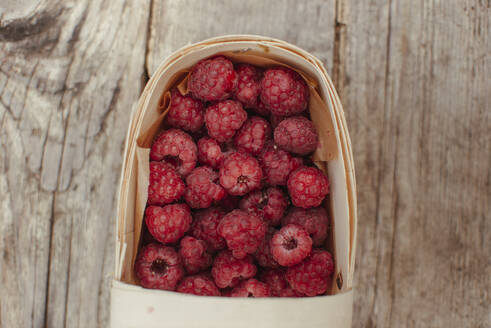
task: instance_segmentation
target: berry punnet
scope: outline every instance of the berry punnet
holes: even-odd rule
[[[230,195],[237,196],[243,195],[260,187],[262,176],[262,171],[257,160],[255,158],[248,154],[240,152],[234,152],[225,159],[219,171],[220,183],[227,191]]]
[[[238,286],[233,289],[231,293],[231,297],[266,297],[271,296],[270,287],[265,283],[252,278],[250,280],[244,281]]]
[[[202,165],[206,165],[211,167],[215,169],[218,169],[222,163],[226,155],[222,150],[221,146],[215,139],[207,137],[203,137],[199,139],[197,144],[198,150],[198,157],[199,161]]]
[[[281,266],[292,266],[299,263],[310,254],[312,247],[312,240],[306,230],[301,226],[293,224],[289,224],[284,226],[272,236],[270,243],[270,250],[273,257]]]
[[[235,98],[241,102],[247,108],[252,108],[256,106],[258,98],[260,91],[261,71],[257,68],[251,65],[245,64],[241,64],[237,66],[238,82],[237,88],[235,91]]]
[[[181,178],[172,166],[164,162],[150,162],[149,166],[149,170],[148,203],[150,205],[163,205],[171,203],[178,200],[182,196],[185,191],[185,185]]]
[[[201,166],[202,167],[195,168],[186,178],[187,187],[184,196],[187,204],[192,208],[207,208],[224,197],[226,193],[222,186],[218,182],[218,173],[209,167]]]
[[[280,149],[274,144],[270,143],[265,146],[262,152],[259,156],[258,159],[262,168],[265,179],[268,184],[273,186],[278,185],[286,185],[289,174],[302,165],[303,161],[301,158],[294,157],[289,153]]]
[[[202,103],[188,95],[184,96],[175,88],[171,93],[170,107],[165,119],[168,124],[176,128],[180,128],[186,131],[192,132],[196,132],[203,126],[204,120],[204,112]]]
[[[251,278],[256,274],[257,270],[250,255],[242,259],[236,259],[230,251],[221,251],[215,258],[212,268],[211,273],[216,284],[219,288],[234,287],[242,280]]]
[[[241,103],[233,100],[225,100],[207,107],[205,114],[205,123],[209,136],[220,142],[225,142],[232,139],[235,134],[241,127],[247,119],[247,112],[242,107]]]
[[[274,130],[274,140],[277,145],[284,150],[289,151],[298,155],[306,155],[316,150],[318,143],[318,135],[312,122],[303,116],[296,116],[282,120]]]
[[[271,187],[263,190],[251,192],[240,201],[240,208],[245,211],[253,213],[264,218],[267,223],[273,226],[278,225],[288,205],[288,200],[286,195],[279,188]]]
[[[149,231],[155,239],[164,244],[177,242],[184,234],[185,232],[189,230],[192,220],[191,214],[188,206],[184,204],[171,204],[163,207],[155,206],[149,206],[145,211],[145,221]]]
[[[225,214],[224,211],[216,207],[212,207],[207,209],[198,211],[193,214],[194,218],[190,232],[191,235],[198,239],[204,240],[207,243],[210,250],[213,251],[224,249],[226,245],[224,238],[219,235],[217,229],[220,222]]]
[[[235,144],[238,149],[243,150],[251,154],[256,155],[260,153],[267,140],[271,138],[271,127],[269,123],[264,119],[258,116],[254,116],[247,120],[244,124],[239,131],[235,134]]]
[[[178,281],[183,277],[184,271],[182,267],[180,258],[173,248],[154,243],[152,243],[142,248],[137,257],[135,264],[135,272],[138,279],[143,287],[147,288],[167,290],[174,290]]]
[[[191,93],[195,98],[205,101],[214,101],[227,99],[231,96],[237,87],[238,81],[238,76],[234,69],[232,62],[223,56],[219,56],[208,59],[205,59],[197,63],[193,68],[189,77],[188,86]]]
[[[186,236],[181,239],[180,244],[179,254],[182,260],[184,267],[189,274],[193,274],[204,270],[211,266],[211,262],[212,260],[211,256],[207,251],[207,246],[206,242],[202,241],[190,236]]]
[[[303,166],[291,173],[288,179],[287,185],[292,204],[298,207],[307,208],[316,207],[320,205],[328,193],[329,181],[323,172],[314,167]]]
[[[218,232],[226,241],[228,247],[232,252],[233,256],[239,259],[245,258],[247,254],[253,254],[265,237],[267,226],[265,222],[257,215],[240,210],[233,210],[223,217],[218,226]]]
[[[154,161],[163,161],[168,163],[174,167],[178,173],[184,176],[190,173],[195,167],[197,160],[197,147],[190,135],[181,130],[175,129],[169,129],[160,134],[154,142],[150,151],[150,159]]]
[[[221,295],[220,291],[213,281],[212,279],[202,274],[191,276],[185,277],[179,284],[177,288],[177,292],[197,295],[202,296],[219,296]]]
[[[300,208],[294,207],[288,213],[282,220],[282,225],[293,224],[297,224],[305,228],[310,235],[313,241],[313,245],[318,247],[323,245],[327,236],[328,231],[329,219],[326,211],[323,207],[319,207],[307,209]]]
[[[300,113],[306,109],[309,97],[309,91],[306,83],[300,75],[294,71],[290,69],[282,67],[268,69],[264,74],[261,84],[261,100],[271,112],[272,114],[282,116],[289,116]]]

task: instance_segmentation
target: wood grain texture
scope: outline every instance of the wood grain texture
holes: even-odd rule
[[[115,197],[129,113],[146,79],[165,57],[180,46],[217,35],[240,33],[268,35],[296,44],[319,57],[331,73],[344,104],[354,150],[358,187],[359,223],[353,327],[487,327],[491,326],[491,226],[490,205],[491,129],[491,82],[490,1],[477,0],[451,1],[354,0],[272,1],[137,0],[115,1],[6,0],[0,4],[0,290],[0,327],[105,327],[108,323],[108,290],[113,258],[113,232]]]

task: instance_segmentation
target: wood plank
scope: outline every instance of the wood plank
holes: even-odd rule
[[[106,326],[108,318],[109,288],[114,252],[113,234],[115,197],[120,172],[123,141],[126,133],[131,106],[136,102],[142,87],[141,80],[143,73],[149,1],[64,1],[62,5],[57,1],[46,0],[37,5],[36,10],[24,1],[26,11],[8,12],[0,25],[0,51],[2,55],[0,78],[1,151],[0,156],[0,206],[2,210],[0,227],[0,285],[3,293],[0,299],[0,327],[89,327]]]

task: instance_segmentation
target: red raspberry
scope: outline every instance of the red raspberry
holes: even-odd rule
[[[203,166],[194,169],[186,178],[187,188],[184,197],[188,205],[192,208],[206,208],[210,207],[212,203],[218,201],[224,197],[226,193],[222,186],[218,184],[218,173],[212,170],[210,167]]]
[[[194,274],[203,270],[211,266],[211,262],[212,260],[211,256],[207,251],[207,246],[206,242],[202,241],[190,236],[186,236],[181,239],[180,244],[179,254],[181,257],[184,267],[189,274]]]
[[[291,173],[288,179],[287,186],[293,205],[305,208],[316,207],[320,205],[329,191],[329,181],[323,172],[314,167],[303,166]]]
[[[215,258],[211,272],[216,284],[219,288],[235,287],[241,280],[251,278],[256,274],[257,270],[253,262],[252,257],[248,256],[240,260],[235,258],[230,251],[221,251]]]
[[[334,265],[332,255],[327,251],[318,249],[314,249],[309,257],[302,262],[294,266],[287,269],[286,276],[287,281],[290,283],[291,287],[297,291],[305,294],[308,296],[314,296],[324,294],[331,282],[334,269]]]
[[[307,84],[299,74],[289,68],[279,67],[278,68],[268,69],[264,74],[261,84],[261,100],[270,110],[273,115],[290,116],[301,112],[305,110],[307,106],[309,95]]]
[[[197,295],[202,296],[222,296],[219,290],[213,281],[213,280],[205,275],[201,274],[200,275],[188,276],[183,279],[179,284],[177,288],[177,292]]]
[[[293,224],[297,224],[305,228],[310,235],[312,239],[314,246],[322,246],[327,236],[328,230],[329,219],[327,213],[325,209],[321,207],[306,209],[294,207],[289,212],[282,220],[282,225]]]
[[[247,119],[247,112],[242,107],[241,103],[233,100],[225,100],[210,106],[206,109],[205,118],[205,123],[209,136],[220,142],[224,142],[232,139],[237,130],[240,128]]]
[[[262,180],[262,171],[257,160],[253,157],[245,153],[238,152],[234,152],[225,159],[219,171],[220,180],[220,184],[227,190],[229,194],[236,196],[244,195],[250,191],[259,188]]]
[[[171,93],[170,107],[165,119],[169,125],[191,132],[196,132],[203,126],[204,120],[204,112],[202,103],[188,95],[184,96],[175,88]]]
[[[224,239],[218,233],[217,228],[219,223],[225,214],[222,210],[215,207],[212,207],[205,210],[195,212],[194,216],[194,220],[191,229],[190,234],[196,238],[203,240],[207,243],[210,250],[212,251],[219,250],[225,248],[226,244]]]
[[[211,58],[202,60],[195,65],[192,70],[189,78],[188,85],[190,91],[195,98],[205,101],[212,101],[223,100],[229,97],[237,88],[238,80],[238,76],[234,69],[232,62],[223,56],[218,56]]]
[[[261,280],[269,286],[271,291],[271,296],[284,297],[301,297],[305,295],[292,289],[287,281],[285,277],[285,271],[278,269],[269,269],[271,270],[264,271],[261,275]]]
[[[174,166],[178,173],[184,176],[190,173],[196,165],[197,157],[197,147],[192,138],[188,134],[181,130],[175,129],[169,129],[160,134],[153,144],[150,153],[150,159],[156,161],[164,161]]]
[[[289,174],[302,165],[302,159],[293,157],[287,152],[280,149],[276,146],[272,144],[269,144],[264,147],[263,152],[259,156],[259,160],[265,177],[268,184],[273,185],[286,185]]]
[[[267,268],[276,268],[280,266],[274,259],[270,251],[270,243],[272,236],[278,231],[272,227],[268,227],[265,238],[258,247],[254,255],[257,262],[260,266]]]
[[[135,271],[136,275],[139,280],[141,285],[146,288],[169,290],[174,290],[178,281],[183,277],[184,273],[179,256],[172,247],[167,247],[156,243],[152,243],[142,248],[137,257],[135,264]]]
[[[270,287],[266,284],[255,279],[251,278],[251,279],[242,282],[239,286],[234,288],[231,293],[231,297],[267,297],[271,296]]]
[[[299,263],[309,255],[312,249],[312,240],[306,230],[301,226],[293,224],[288,224],[280,229],[277,233],[274,234],[270,242],[270,249],[273,257],[281,266],[292,266]]]
[[[262,116],[267,117],[271,114],[269,109],[264,104],[259,97],[257,101],[257,104],[253,109],[256,113]]]
[[[283,149],[303,156],[308,154],[316,150],[318,143],[318,134],[312,122],[303,116],[296,116],[282,120],[274,130],[274,140],[277,145]]]
[[[271,127],[268,122],[264,119],[257,116],[254,116],[247,120],[235,136],[235,144],[238,149],[243,150],[252,154],[255,155],[259,154],[267,140],[271,138]]]
[[[239,64],[236,71],[238,75],[238,83],[237,88],[235,92],[235,98],[244,104],[244,106],[248,108],[252,108],[256,105],[260,90],[261,71],[257,68],[251,65],[247,64]]]
[[[178,200],[183,194],[185,190],[185,185],[181,178],[171,165],[163,162],[152,162],[149,163],[149,170],[148,203],[150,205],[164,205]]]
[[[201,164],[210,166],[215,169],[219,168],[225,157],[225,153],[222,150],[219,144],[214,138],[204,137],[199,140],[197,144],[198,148],[198,157]]]
[[[185,232],[189,230],[192,220],[190,210],[186,204],[171,204],[163,207],[155,206],[149,206],[145,212],[146,217],[145,221],[149,231],[155,239],[164,244],[177,242],[184,234]]]
[[[247,254],[251,254],[255,252],[258,247],[265,237],[267,226],[261,218],[251,213],[240,210],[233,210],[223,217],[218,226],[217,232],[226,240],[228,248],[232,251],[234,257],[240,259],[244,258]]]
[[[240,203],[240,207],[242,210],[254,213],[259,216],[263,217],[269,224],[274,226],[279,224],[280,221],[283,216],[284,212],[288,205],[288,200],[285,194],[278,188],[271,187],[261,191],[250,192],[245,198],[243,198]]]

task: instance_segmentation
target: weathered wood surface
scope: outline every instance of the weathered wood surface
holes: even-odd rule
[[[346,0],[328,1],[179,1],[143,0],[109,1],[2,0],[0,8],[0,224],[0,327],[106,327],[108,319],[108,288],[113,262],[113,233],[115,197],[129,113],[145,81],[165,56],[184,44],[217,35],[235,33],[253,33],[277,37],[296,44],[317,55],[329,69],[343,101],[354,147],[359,195],[359,225],[355,288],[354,327],[489,327],[491,323],[491,195],[490,178],[491,156],[491,82],[490,1],[447,1]]]

